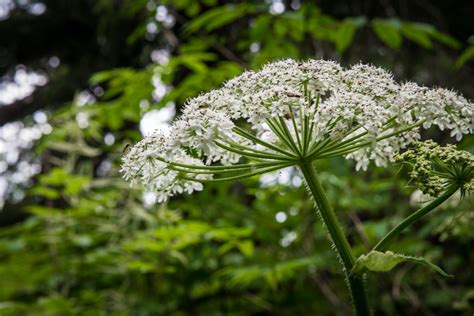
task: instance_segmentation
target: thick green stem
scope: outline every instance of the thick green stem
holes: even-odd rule
[[[381,239],[378,244],[372,249],[378,251],[384,251],[389,242],[390,242],[404,230],[408,227],[433,210],[438,206],[444,202],[450,197],[457,191],[457,187],[450,187],[440,196],[434,200],[424,207],[418,210],[406,218]]]
[[[336,252],[341,259],[346,277],[348,282],[350,292],[356,313],[359,316],[371,314],[363,282],[363,276],[359,275],[351,274],[352,269],[354,265],[355,259],[352,252],[341,225],[334,211],[331,206],[324,190],[318,178],[311,161],[302,160],[299,165],[317,206],[321,217],[325,225],[334,244]]]

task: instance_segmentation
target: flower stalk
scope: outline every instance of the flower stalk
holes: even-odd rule
[[[424,207],[418,210],[406,218],[396,226],[379,241],[373,249],[377,251],[382,251],[386,250],[387,245],[395,238],[402,233],[405,229],[413,224],[432,211],[437,207],[443,203],[453,195],[459,188],[455,186],[450,186],[444,193]]]
[[[442,147],[431,141],[420,142],[415,144],[414,148],[407,151],[402,154],[397,156],[397,160],[408,164],[412,169],[410,175],[415,186],[419,188],[425,194],[438,197],[406,218],[382,238],[372,250],[380,251],[384,250],[390,242],[408,227],[419,220],[447,200],[460,189],[461,197],[472,191],[474,184],[474,158],[471,153],[456,149],[454,145],[449,145]]]
[[[352,252],[341,225],[328,199],[323,187],[320,182],[311,161],[306,160],[302,160],[299,166],[304,176],[306,182],[319,211],[321,217],[333,243],[336,251],[342,262],[344,273],[345,273],[355,311],[357,316],[367,315],[371,314],[364,286],[363,276],[352,274],[351,272],[355,263],[355,259]]]

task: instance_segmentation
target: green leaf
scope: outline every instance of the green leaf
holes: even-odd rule
[[[404,22],[402,25],[402,31],[405,37],[427,48],[431,48],[431,41],[432,39],[456,49],[458,49],[461,45],[461,43],[452,37],[444,33],[439,31],[433,26],[428,24],[422,23],[412,23]]]
[[[266,285],[275,290],[279,283],[292,278],[295,275],[299,273],[304,273],[304,270],[310,267],[314,268],[321,265],[322,261],[321,257],[302,257],[287,260],[266,265],[258,264],[247,266],[238,266],[236,267],[230,266],[219,271],[214,275],[218,278],[226,278],[226,285],[231,288],[244,288],[253,285],[264,286]]]
[[[471,45],[471,46],[464,50],[461,55],[460,55],[456,61],[455,65],[458,69],[459,68],[465,64],[468,61],[474,58],[474,45]]]
[[[62,185],[67,177],[68,177],[68,173],[65,169],[58,167],[54,167],[56,168],[53,168],[47,173],[40,176],[40,183],[44,185],[44,184],[51,185]]]
[[[217,55],[210,53],[198,52],[196,53],[192,53],[184,54],[174,58],[171,62],[169,66],[175,68],[180,65],[183,65],[195,72],[207,72],[208,68],[205,63],[205,62],[209,61],[213,61],[217,59]]]
[[[435,28],[427,24],[417,23],[410,23],[404,22],[401,26],[401,30],[403,35],[410,40],[426,48],[432,48],[432,42],[430,36],[434,29]]]
[[[231,23],[239,18],[252,11],[253,11],[253,6],[249,4],[241,4],[237,5],[231,4],[221,6],[207,11],[203,14],[200,15],[188,23],[185,27],[184,32],[187,34],[194,33],[203,30],[210,32],[211,31]]]
[[[64,211],[60,209],[50,207],[46,207],[38,205],[31,205],[26,208],[29,213],[34,214],[41,217],[45,217],[49,218],[53,216],[56,216],[64,214]]]
[[[68,195],[75,195],[79,193],[88,183],[90,179],[86,176],[72,175],[70,175],[65,183],[65,187],[64,192]]]
[[[358,18],[349,18],[344,20],[341,24],[335,38],[336,42],[336,48],[340,53],[344,52],[347,48],[352,42],[355,34],[355,31],[365,23],[365,18],[360,17]]]
[[[400,48],[403,40],[401,33],[401,24],[399,20],[393,19],[388,20],[374,19],[372,22],[372,27],[374,31],[381,41],[382,41],[390,47],[396,49]]]
[[[357,259],[353,269],[353,273],[360,273],[367,269],[368,270],[376,272],[386,272],[391,270],[400,263],[405,262],[412,262],[417,264],[421,264],[429,267],[445,277],[451,277],[439,267],[425,259],[421,257],[416,257],[399,254],[394,253],[390,251],[382,252],[376,251],[374,250],[365,255],[362,255]]]
[[[246,241],[239,242],[237,246],[241,253],[246,256],[249,257],[253,255],[254,251],[254,246],[253,241],[249,240],[244,240]]]
[[[136,261],[133,261],[127,262],[126,267],[131,270],[136,270],[142,272],[150,272],[157,268],[155,266],[153,263],[134,260]]]
[[[461,45],[461,43],[459,41],[452,37],[447,34],[444,33],[436,30],[432,30],[430,34],[432,38],[436,39],[439,42],[451,47],[455,49],[459,49]]]
[[[108,71],[104,71],[98,72],[92,75],[89,81],[90,81],[91,84],[99,84],[111,79],[116,74],[114,73],[116,72],[107,70]]]
[[[335,42],[335,39],[337,36],[339,25],[339,21],[331,17],[323,15],[317,15],[313,16],[309,19],[307,27],[309,32],[317,39],[322,40],[331,41]]]
[[[52,200],[60,198],[60,193],[56,190],[55,189],[44,186],[36,186],[29,190],[29,194],[32,195],[41,196]]]

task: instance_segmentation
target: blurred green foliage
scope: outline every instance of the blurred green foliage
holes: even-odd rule
[[[104,92],[96,101],[80,106],[75,101],[56,111],[50,119],[54,131],[36,143],[35,150],[42,160],[43,172],[29,191],[26,209],[30,215],[23,221],[0,229],[0,315],[299,315],[303,314],[334,315],[350,314],[349,300],[338,262],[330,248],[326,234],[301,183],[301,177],[291,170],[289,181],[262,186],[258,179],[208,186],[205,191],[191,196],[181,196],[161,205],[144,203],[146,193],[140,188],[132,188],[120,178],[119,165],[124,145],[139,141],[138,123],[145,112],[175,102],[179,107],[188,98],[217,86],[248,68],[255,68],[270,60],[286,57],[301,58],[314,57],[337,58],[347,62],[360,59],[371,60],[371,51],[388,49],[393,55],[403,50],[403,39],[414,42],[416,54],[425,54],[433,60],[443,60],[445,69],[454,67],[456,56],[446,61],[444,50],[461,48],[460,42],[430,25],[399,20],[353,16],[339,19],[323,13],[316,5],[305,3],[300,8],[273,15],[264,1],[226,3],[210,0],[194,1],[164,1],[180,28],[176,31],[159,24],[159,44],[170,51],[170,60],[163,64],[150,64],[140,69],[122,68],[101,71],[91,78],[90,85],[103,87]],[[404,263],[386,274],[368,276],[370,301],[378,315],[473,315],[474,262],[472,200],[440,209],[394,243],[393,252],[426,257],[455,278],[444,278],[430,270]],[[341,159],[318,162],[324,185],[358,255],[367,252],[392,226],[416,208],[408,204],[411,191],[398,167],[384,169],[372,168],[368,172],[355,175],[351,163]],[[130,42],[146,33],[144,25],[154,14],[143,9],[148,1],[126,1],[129,12],[144,11],[143,23],[129,38]],[[161,100],[154,100],[152,79],[157,77],[170,88]],[[459,67],[472,56],[472,46],[456,60]],[[87,116],[88,126],[82,129],[75,120],[79,112]],[[103,142],[107,132],[115,136],[113,145]],[[463,146],[472,149],[474,141],[467,139]],[[276,215],[282,211],[285,220],[276,221]],[[447,141],[446,136],[434,134],[441,141]],[[253,44],[258,44],[254,52],[248,49]],[[364,50],[367,42],[373,48]]]

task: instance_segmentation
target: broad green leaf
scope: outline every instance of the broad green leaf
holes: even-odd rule
[[[424,265],[429,267],[445,277],[452,276],[445,272],[439,267],[435,265],[427,260],[421,257],[416,257],[399,254],[394,253],[390,251],[382,252],[376,251],[372,251],[365,255],[362,255],[357,259],[352,272],[359,273],[364,271],[365,269],[376,272],[386,272],[391,270],[400,263],[407,262],[411,262]]]
[[[131,261],[126,264],[127,268],[131,270],[137,270],[141,272],[150,272],[157,268],[155,266],[155,265],[149,262],[137,261],[139,260],[135,261]]]
[[[439,42],[451,47],[455,49],[459,49],[461,45],[461,43],[459,41],[452,37],[447,34],[444,33],[436,30],[432,30],[430,34],[432,38],[436,39]]]
[[[91,84],[98,84],[106,81],[109,80],[114,77],[115,73],[115,71],[111,70],[113,71],[107,70],[109,71],[104,71],[98,72],[92,75],[89,81],[90,81]]]
[[[42,175],[40,178],[40,184],[45,185],[49,185],[56,186],[65,185],[65,193],[73,195],[79,193],[83,186],[89,182],[90,178],[87,176],[77,175],[73,174],[69,174],[66,170],[62,168],[57,167],[52,169],[46,174]]]
[[[252,28],[250,28],[249,32],[251,39],[257,41],[261,41],[265,39],[266,35],[266,31],[270,28],[271,28],[272,17],[269,15],[261,15],[257,17],[256,17],[253,23]]]
[[[350,44],[354,36],[356,29],[355,25],[349,21],[344,21],[341,25],[337,34],[336,41],[336,48],[339,53],[341,53],[345,51]]]
[[[400,48],[403,41],[400,28],[401,28],[401,24],[399,20],[393,19],[387,20],[377,19],[372,20],[372,28],[379,38],[381,40],[390,47],[396,49]]]
[[[405,37],[427,48],[431,48],[431,40],[435,40],[456,49],[460,47],[461,43],[452,37],[444,33],[437,30],[434,26],[425,23],[421,23],[404,22],[402,25],[402,31]]]
[[[65,181],[65,186],[64,190],[65,194],[70,195],[75,195],[79,193],[88,183],[90,179],[86,176],[72,175],[68,177],[67,181]]]
[[[253,6],[249,4],[242,3],[237,5],[233,4],[223,5],[207,11],[194,19],[185,26],[184,32],[187,34],[193,33],[204,30],[208,32],[221,27],[225,25],[229,24],[248,13],[253,11]]]
[[[54,216],[63,215],[65,211],[56,208],[46,207],[38,205],[32,205],[27,207],[27,211],[32,214],[34,214],[41,217],[50,217]]]
[[[234,240],[237,238],[250,236],[253,231],[254,230],[250,227],[228,227],[224,228],[216,228],[209,231],[206,235],[209,239],[213,239],[219,241]]]
[[[198,15],[201,10],[201,7],[198,1],[192,1],[185,9],[185,11],[188,16],[194,16]]]
[[[218,57],[214,54],[210,53],[203,53],[199,52],[201,53],[184,54],[178,57],[173,61],[177,63],[176,65],[181,64],[187,67],[195,72],[206,72],[208,68],[205,62],[208,61],[213,61]]]
[[[217,272],[215,276],[219,278],[222,277],[227,279],[227,286],[239,288],[244,288],[256,283],[259,286],[265,285],[260,281],[264,281],[271,288],[275,289],[279,283],[291,278],[298,273],[303,273],[304,269],[317,266],[322,263],[321,257],[303,257],[299,258],[291,259],[268,265],[264,265],[258,264],[249,266],[231,267],[225,268]]]
[[[403,35],[410,40],[426,48],[432,48],[432,41],[430,35],[433,31],[433,27],[429,25],[420,23],[411,23],[405,22],[401,24],[401,30]]]
[[[248,257],[252,256],[254,252],[254,245],[253,241],[249,240],[244,240],[246,241],[239,242],[237,246],[243,255],[247,256]]]
[[[233,240],[231,241],[226,243],[219,247],[218,253],[221,255],[226,253],[233,249],[237,248],[244,256],[249,257],[253,255],[254,251],[254,245],[252,241],[250,240],[236,241],[238,240]]]
[[[297,41],[303,41],[304,39],[306,25],[305,24],[305,19],[302,13],[297,11],[287,11],[280,16],[274,23],[281,22],[286,28],[286,34]],[[262,36],[265,36],[266,32],[264,29]]]
[[[40,196],[53,200],[60,198],[60,191],[59,193],[56,189],[50,188],[46,186],[36,186],[29,190],[29,194],[32,195]]]
[[[56,167],[51,169],[48,173],[41,176],[40,177],[40,183],[44,185],[46,184],[48,185],[52,185],[56,186],[58,185],[62,185],[68,176],[68,174],[66,170],[62,168]]]
[[[318,15],[310,18],[307,26],[308,30],[316,39],[330,41],[334,42],[337,37],[339,29],[339,21],[331,17],[323,15]]]

